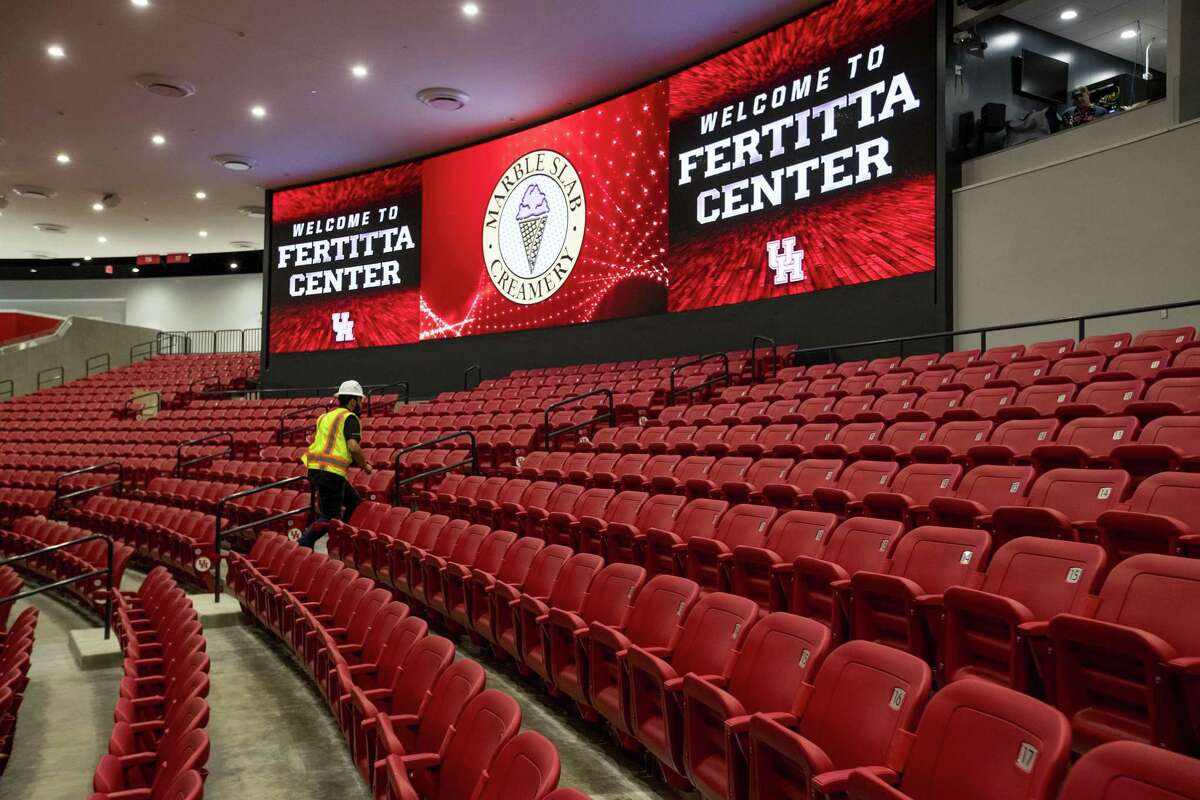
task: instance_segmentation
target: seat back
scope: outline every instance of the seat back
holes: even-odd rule
[[[983,465],[970,470],[963,478],[956,493],[956,497],[978,503],[989,511],[998,506],[1018,504],[1028,491],[1034,480],[1035,470],[1030,466],[1015,466]]]
[[[676,674],[681,676],[691,672],[701,675],[724,674],[729,660],[745,639],[758,615],[758,605],[750,599],[714,591],[700,599],[687,616],[675,655],[671,662]]]
[[[1105,572],[1106,557],[1103,549],[1095,544],[1053,540],[1040,537],[1020,537],[1005,544],[996,551],[988,567],[981,590],[1017,601],[1030,610],[1036,620],[1047,620],[1056,613],[1078,613],[1086,604],[1088,596],[1098,588]]]
[[[635,599],[645,583],[646,575],[645,570],[638,566],[629,564],[612,564],[599,571],[589,587],[580,611],[580,615],[587,623],[596,622],[618,628],[624,627]]]
[[[453,642],[441,636],[426,636],[411,649],[396,680],[392,681],[390,710],[391,714],[420,714],[431,697],[434,687],[442,673],[454,662],[455,650]]]
[[[748,713],[779,711],[792,711],[800,686],[812,680],[830,648],[832,639],[830,630],[818,621],[783,612],[777,612],[766,616],[753,626],[735,657],[734,667],[728,683],[728,692],[739,700]]]
[[[778,509],[770,506],[747,504],[740,504],[731,508],[721,517],[720,524],[716,531],[715,538],[724,544],[727,549],[731,551],[736,547],[742,545],[761,547],[764,543],[769,529],[778,515]]]
[[[1110,742],[1087,752],[1071,770],[1059,800],[1200,800],[1200,760],[1138,742]]]
[[[1053,469],[1039,477],[1030,490],[1028,505],[1032,507],[1049,507],[1061,512],[1069,520],[1094,520],[1103,511],[1118,504],[1124,497],[1130,484],[1130,476],[1123,470],[1083,469]]]
[[[892,477],[899,470],[899,465],[895,462],[869,461],[858,461],[851,464],[843,470],[837,481],[837,487],[856,497],[861,497],[870,492],[885,490]]]
[[[1092,335],[1081,340],[1078,347],[1078,352],[1095,351],[1107,357],[1115,356],[1129,346],[1132,340],[1132,335],[1126,332],[1121,333]]]
[[[546,546],[542,540],[535,537],[521,537],[508,547],[496,575],[496,581],[515,585],[523,583],[530,571],[532,564],[539,554]]]
[[[1058,433],[1054,443],[1061,445],[1074,445],[1098,456],[1107,455],[1114,447],[1131,442],[1139,422],[1135,416],[1105,416],[1103,417],[1083,417],[1071,420]]]
[[[651,528],[659,528],[665,530],[673,530],[680,514],[687,502],[686,498],[680,495],[655,495],[650,497],[641,505],[634,525],[643,533]]]
[[[893,749],[904,732],[911,732],[915,727],[932,687],[931,670],[925,662],[907,653],[866,641],[852,641],[833,649],[817,673],[809,702],[802,712],[798,733],[823,749],[837,770],[869,765],[882,765],[895,760]]]
[[[460,800],[473,797],[476,788],[483,778],[485,770],[508,741],[515,736],[521,725],[521,709],[516,700],[508,694],[494,690],[488,690],[479,694],[468,704],[455,724],[441,764],[435,800]]]
[[[784,563],[790,563],[800,555],[817,556],[824,550],[826,537],[837,526],[837,516],[831,513],[800,510],[792,510],[784,513],[777,518],[771,526],[764,545],[766,549],[778,555]]]
[[[898,541],[889,560],[887,574],[905,578],[919,585],[925,593],[940,594],[951,585],[970,585],[972,575],[987,563],[991,547],[990,535],[982,530],[937,526],[922,526],[911,531]]]
[[[1026,456],[1038,445],[1053,442],[1060,425],[1057,419],[1032,419],[1028,420],[1010,420],[1003,423],[994,430],[988,443],[994,445],[1002,445],[1012,449],[1016,456]]]
[[[680,512],[675,522],[673,532],[684,541],[695,536],[706,538],[715,538],[718,522],[729,507],[728,503],[720,500],[704,499],[696,499],[687,503]]]
[[[510,531],[492,531],[486,537],[480,546],[474,560],[470,564],[473,568],[489,574],[496,574],[504,560],[509,549],[517,540],[516,534]]]
[[[982,681],[966,680],[952,683],[934,696],[923,713],[900,786],[905,795],[915,798],[968,797],[990,800],[1019,797],[1031,800],[1049,800],[1055,796],[1066,769],[1070,753],[1070,730],[1066,718],[1054,708],[1026,695]],[[854,777],[849,792],[854,797]]]
[[[891,481],[890,491],[906,495],[918,504],[925,505],[934,497],[953,495],[963,473],[962,464],[934,464],[914,463],[900,470]]]
[[[486,671],[476,662],[465,658],[454,661],[442,670],[432,688],[429,701],[421,714],[417,735],[417,752],[441,753],[453,727],[468,705],[483,692],[486,684]]]
[[[1027,347],[1026,356],[1044,357],[1053,362],[1073,351],[1075,347],[1075,342],[1072,338],[1037,342]]]
[[[487,768],[486,778],[478,793],[470,800],[543,800],[557,785],[560,775],[561,766],[558,750],[549,740],[535,731],[527,730],[518,734],[507,742]]]
[[[1200,600],[1200,560],[1156,554],[1141,554],[1126,559],[1112,569],[1101,588],[1096,618],[1102,621],[1147,631],[1166,641],[1182,656],[1200,656],[1200,628],[1189,614],[1178,613],[1178,609],[1194,607]]]
[[[837,564],[850,575],[861,570],[878,571],[896,543],[904,534],[904,526],[899,521],[861,517],[852,517],[839,525],[829,536],[825,550],[821,557],[826,561]]]
[[[596,574],[604,567],[604,561],[599,555],[580,553],[571,556],[562,564],[549,595],[548,606],[577,613],[581,608]]]
[[[642,647],[665,647],[682,627],[701,593],[698,584],[685,578],[669,575],[657,575],[649,580],[637,594],[625,633],[632,642]]]
[[[521,588],[524,593],[533,597],[544,598],[550,595],[564,566],[573,555],[571,549],[562,545],[550,545],[543,548],[534,556]]]

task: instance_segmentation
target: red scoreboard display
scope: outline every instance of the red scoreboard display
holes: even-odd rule
[[[936,0],[837,0],[805,16],[677,74],[560,119],[453,152],[341,179],[276,191],[271,195],[268,284],[270,352],[277,353],[385,346],[736,304],[932,271],[936,262]]]

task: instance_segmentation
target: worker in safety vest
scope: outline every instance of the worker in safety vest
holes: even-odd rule
[[[348,520],[361,499],[348,479],[349,468],[356,465],[369,475],[373,471],[360,446],[361,428],[359,416],[364,393],[360,382],[349,380],[342,383],[336,395],[338,407],[325,413],[318,419],[312,443],[301,459],[308,469],[309,478],[317,497],[317,518],[303,533],[299,541],[302,546],[313,548],[326,531],[325,522],[332,519]]]

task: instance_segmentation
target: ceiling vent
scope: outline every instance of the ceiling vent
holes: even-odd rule
[[[243,240],[235,240],[230,242],[230,245],[236,249],[245,250],[255,249],[257,246],[254,242]]]
[[[155,74],[145,74],[136,77],[133,81],[135,85],[151,93],[159,96],[178,99],[188,97],[196,93],[196,89],[194,85],[186,81],[168,76]]]
[[[446,87],[430,87],[418,91],[416,96],[419,101],[432,108],[440,110],[452,111],[462,109],[470,99],[468,94],[460,90]]]
[[[49,260],[55,258],[52,254],[40,251],[25,251],[25,255],[29,258],[39,260]]]
[[[229,170],[236,171],[249,171],[253,166],[253,161],[247,157],[231,154],[219,154],[211,157],[214,162]]]
[[[55,192],[51,188],[29,185],[18,185],[12,187],[12,192],[21,198],[42,200],[49,199],[54,196]]]
[[[120,195],[116,193],[105,193],[100,200],[101,204],[107,209],[114,208],[121,204],[122,199]]]
[[[239,213],[255,219],[261,219],[265,217],[265,210],[264,206],[258,205],[246,205],[238,208]]]
[[[67,226],[58,223],[40,222],[33,225],[34,229],[43,232],[48,233],[63,234],[68,230]]]

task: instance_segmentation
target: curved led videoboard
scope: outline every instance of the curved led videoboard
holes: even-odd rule
[[[839,0],[681,72],[560,119],[424,160],[275,192],[271,195],[268,285],[270,351],[274,353],[396,345],[428,340],[550,327],[747,302],[932,271],[935,267],[937,79],[936,0]]]

